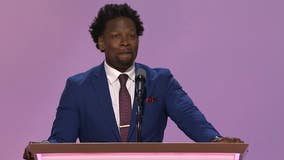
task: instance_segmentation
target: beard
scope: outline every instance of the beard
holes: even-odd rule
[[[107,64],[119,71],[121,72],[125,72],[127,69],[133,65],[136,58],[136,54],[120,54],[122,55],[118,55],[115,57],[110,57],[112,58],[106,57],[106,60]]]

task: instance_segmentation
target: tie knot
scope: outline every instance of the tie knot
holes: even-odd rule
[[[121,85],[124,86],[125,86],[128,79],[128,75],[126,74],[120,74],[118,78]]]

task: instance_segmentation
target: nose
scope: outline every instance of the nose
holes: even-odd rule
[[[122,46],[127,46],[131,43],[129,43],[129,40],[128,36],[122,36],[121,43]]]

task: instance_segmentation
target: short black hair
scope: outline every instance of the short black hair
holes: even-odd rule
[[[107,4],[100,9],[97,16],[93,21],[89,28],[89,31],[91,35],[93,40],[95,43],[97,48],[99,49],[98,42],[98,38],[103,34],[105,27],[105,26],[108,21],[118,17],[126,17],[131,19],[134,23],[136,27],[136,32],[138,36],[141,36],[142,35],[144,30],[143,23],[140,18],[140,16],[137,12],[137,11],[133,9],[126,3],[122,4]]]

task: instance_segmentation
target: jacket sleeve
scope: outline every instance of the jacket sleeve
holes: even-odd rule
[[[216,136],[221,136],[215,128],[207,121],[205,117],[200,111],[193,103],[191,99],[174,78],[170,72],[168,70],[168,75],[166,79],[168,80],[167,85],[166,102],[166,106],[167,112],[170,117],[185,134],[190,138],[195,141],[200,142],[209,142],[213,140]]]
[[[50,137],[49,136],[48,141],[52,143],[71,142],[76,142],[77,137],[78,137],[80,120],[79,117],[79,110],[77,104],[77,100],[78,96],[76,96],[76,93],[78,93],[77,89],[76,84],[69,79],[68,79],[64,90],[61,96],[61,97],[58,108],[57,109],[56,117],[53,123],[53,125]]]

